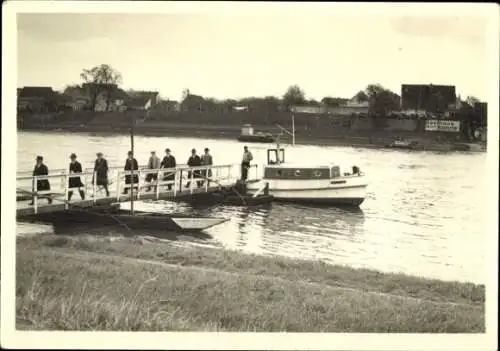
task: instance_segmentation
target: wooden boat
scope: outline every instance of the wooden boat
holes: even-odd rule
[[[254,130],[250,124],[246,124],[242,127],[240,136],[238,137],[238,141],[243,142],[247,142],[268,143],[272,143],[276,140],[275,139],[273,135],[269,133],[266,133],[258,132],[254,134]]]
[[[262,191],[263,185],[267,183],[269,193],[276,201],[295,202],[310,204],[321,204],[335,206],[360,206],[365,200],[367,184],[364,174],[356,165],[348,169],[344,169],[333,163],[310,165],[291,164],[285,163],[285,154],[284,149],[279,147],[279,137],[276,149],[268,149],[267,164],[264,168],[264,175],[260,181],[247,183],[247,191],[251,194],[257,194]]]
[[[123,210],[113,206],[106,210],[97,211],[89,209],[81,210],[82,209],[67,210],[62,212],[40,213],[36,215],[26,216],[17,219],[21,222],[38,222],[51,224],[56,228],[65,228],[77,226],[94,227],[113,227],[122,225],[134,230],[149,230],[172,231],[178,232],[187,231],[191,232],[196,231],[201,231],[228,221],[228,219],[211,217],[199,217],[180,214],[169,214],[135,211],[133,215],[129,210]]]
[[[399,138],[398,138],[388,145],[386,146],[389,148],[406,149],[411,150],[415,150],[420,148],[420,146],[418,142],[414,141],[406,140]]]
[[[238,137],[238,141],[243,142],[267,143],[272,143],[276,140],[275,139],[272,135],[259,132],[258,133],[251,135],[241,135]]]

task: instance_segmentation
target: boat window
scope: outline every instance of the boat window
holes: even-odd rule
[[[300,172],[301,174],[300,170],[296,170],[295,172],[295,176],[300,176]]]
[[[341,175],[339,166],[335,166],[331,168],[331,176],[332,178],[339,177],[341,176],[339,175]]]

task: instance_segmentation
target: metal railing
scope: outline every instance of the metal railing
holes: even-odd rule
[[[180,191],[187,190],[192,194],[198,189],[205,192],[212,186],[225,186],[233,183],[240,178],[240,165],[217,165],[194,167],[190,167],[182,165],[174,168],[149,169],[142,167],[133,171],[126,171],[121,168],[115,167],[108,169],[107,178],[108,191],[112,192],[116,191],[115,195],[110,194],[110,198],[116,198],[117,203],[127,201],[132,185],[134,189],[134,194],[139,201],[144,193],[152,194],[151,190],[154,189],[154,199],[159,199],[161,194],[169,193],[175,198]],[[83,189],[86,195],[91,194],[91,201],[95,204],[98,199],[104,196],[103,192],[104,188],[98,184],[97,172],[86,169],[81,173],[70,173],[66,170],[56,170],[45,176],[19,175],[27,172],[18,172],[16,188],[18,194],[24,194],[24,200],[32,200],[35,215],[40,205],[39,198],[47,198],[56,199],[63,196],[64,200],[58,199],[59,203],[64,202],[65,209],[69,208],[68,196],[70,191]],[[249,180],[258,179],[258,165],[252,165],[249,170],[248,175]],[[80,178],[83,187],[69,188],[70,178]],[[50,184],[50,190],[39,190],[38,182],[42,180],[48,180]],[[133,182],[134,179],[130,179],[126,182],[126,176],[133,176],[133,178],[137,177],[138,182]],[[154,175],[150,181],[145,181],[148,174]],[[50,206],[49,202],[41,206]],[[83,201],[74,199],[74,202]],[[50,180],[61,180],[54,182]]]

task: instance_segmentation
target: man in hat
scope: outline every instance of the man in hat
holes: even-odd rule
[[[213,159],[208,148],[204,148],[204,153],[201,157],[201,161],[203,166],[209,166],[213,165]],[[203,170],[203,177],[207,180],[208,184],[209,187],[211,182],[207,179],[211,177],[212,177],[212,172],[211,168],[207,168],[209,169]],[[203,181],[201,183],[203,186]]]
[[[244,146],[244,151],[241,164],[241,179],[242,181],[246,181],[248,177],[248,170],[250,167],[250,163],[253,159],[253,154],[249,151],[247,146]]]
[[[192,149],[191,154],[189,158],[187,163],[189,167],[198,167],[202,165],[201,163],[201,159],[197,154],[195,149]],[[201,175],[200,170],[196,170],[194,171],[188,171],[188,179],[189,179],[186,185],[186,188],[189,188],[191,183],[190,180],[192,175],[195,178],[199,178]],[[198,179],[197,184],[198,187],[202,186],[201,185],[201,183]]]
[[[79,193],[82,200],[86,199],[85,198],[85,194],[83,190],[81,188],[85,187],[84,186],[84,185],[81,181],[81,177],[71,177],[70,176],[69,181],[68,201],[70,201],[73,194],[73,188],[78,188]],[[75,153],[73,153],[69,156],[71,161],[69,165],[69,170],[70,174],[81,173],[83,172],[81,164],[77,161],[77,157]]]
[[[103,156],[102,152],[99,152],[96,154],[97,158],[95,162],[94,168],[95,180],[93,176],[92,182],[94,185],[94,181],[97,186],[101,186],[105,189],[106,193],[107,198],[110,194],[108,188],[108,165],[107,160],[103,158]]]
[[[36,164],[33,171],[33,176],[47,176],[49,172],[47,166],[43,162],[43,156],[36,156]],[[48,179],[38,179],[36,182],[36,189],[33,185],[33,193],[37,193],[39,191],[50,191],[50,184]],[[47,198],[49,204],[53,203],[50,194],[45,198]],[[34,205],[34,199],[30,204],[30,205]]]
[[[132,170],[136,171],[139,169],[137,160],[133,157],[133,155],[132,151],[129,151],[128,154],[124,168],[125,171],[132,171]],[[133,176],[130,174],[125,175],[125,184],[130,186],[131,189],[132,187],[136,190],[138,190],[137,184],[139,183],[139,178],[137,173],[136,172]],[[126,187],[124,190],[124,194],[128,194],[129,188],[130,187]]]
[[[161,164],[161,168],[165,168],[167,169],[176,167],[176,161],[175,157],[171,154],[171,151],[168,147],[165,151],[166,156],[163,159]],[[165,172],[165,174],[163,178],[164,181],[171,181],[175,180],[175,173],[173,172]],[[173,184],[167,184],[168,190],[171,190]]]
[[[161,162],[159,157],[157,156],[155,151],[151,151],[151,157],[149,158],[148,167],[149,170],[156,170],[160,168]],[[158,177],[158,172],[154,172],[152,173],[148,173],[146,176],[146,182],[152,183],[150,182],[154,181],[157,181]],[[147,191],[151,191],[151,186],[147,187]]]

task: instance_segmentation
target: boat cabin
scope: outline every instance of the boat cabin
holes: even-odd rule
[[[352,166],[352,172],[341,172],[339,165],[328,165],[316,166],[283,165],[285,161],[285,152],[283,148],[276,147],[278,148],[267,149],[267,164],[264,170],[264,179],[285,180],[311,180],[332,179],[351,176],[358,176],[362,175],[358,166]],[[340,180],[338,182],[344,182],[346,181]]]
[[[249,136],[254,135],[254,130],[251,124],[244,124],[241,128],[241,135],[245,136]]]
[[[267,151],[267,164],[270,165],[278,165],[285,162],[285,152],[283,148],[279,148],[269,149]]]

